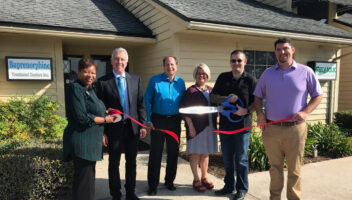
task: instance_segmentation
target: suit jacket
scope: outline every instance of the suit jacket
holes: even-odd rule
[[[138,75],[132,74],[125,72],[127,86],[130,116],[134,118],[143,124],[146,124],[146,113],[145,109],[143,88],[142,84],[141,79]],[[107,109],[108,108],[112,108],[117,109],[123,112],[123,108],[121,102],[119,93],[114,74],[112,73],[102,77],[94,84],[94,88],[99,99],[103,101]],[[122,123],[121,121],[119,122],[105,125],[105,133],[109,136],[111,136],[120,130]],[[132,130],[135,135],[139,133],[139,125],[133,122],[132,123]]]

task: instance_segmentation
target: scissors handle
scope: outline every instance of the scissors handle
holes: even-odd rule
[[[230,115],[232,114],[230,113],[236,112],[238,110],[236,106],[237,105],[230,104],[229,100],[230,96],[225,100],[225,101],[221,103],[221,106],[223,106],[223,108],[229,108],[227,109],[222,111],[221,114],[227,117],[230,122],[238,122],[242,120],[243,120],[244,116],[242,116],[237,120],[233,120]],[[240,104],[241,107],[244,107],[244,103],[243,102],[239,97],[238,100]]]

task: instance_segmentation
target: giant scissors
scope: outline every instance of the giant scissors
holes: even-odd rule
[[[183,114],[204,114],[215,113],[219,112],[223,115],[227,117],[230,122],[238,122],[242,120],[243,120],[244,116],[241,116],[239,119],[235,120],[231,118],[231,113],[235,112],[238,110],[236,106],[236,105],[231,104],[229,101],[230,96],[226,98],[227,99],[223,102],[222,102],[220,106],[193,106],[179,109],[179,112]],[[238,97],[238,101],[241,107],[244,107],[244,105],[243,101],[239,98]]]

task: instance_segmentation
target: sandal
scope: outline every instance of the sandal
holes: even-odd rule
[[[207,188],[204,186],[203,185],[200,180],[194,180],[193,183],[193,189],[199,192],[203,192],[206,191]]]
[[[210,190],[214,188],[214,184],[211,182],[207,180],[209,179],[205,178],[202,178],[201,180],[202,186],[203,184],[206,188]]]

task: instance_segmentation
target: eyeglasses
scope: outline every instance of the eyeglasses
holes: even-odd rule
[[[196,75],[201,76],[201,75],[206,76],[208,75],[205,73],[196,73]]]
[[[236,63],[236,62],[240,63],[244,60],[238,59],[232,59],[230,60],[232,63]]]

